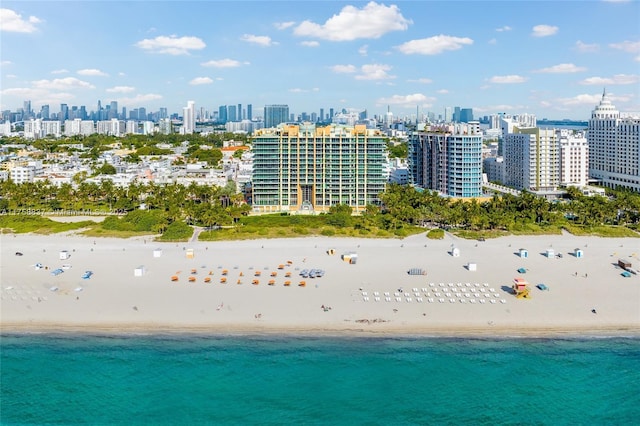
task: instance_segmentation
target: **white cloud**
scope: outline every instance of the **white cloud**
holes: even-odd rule
[[[330,67],[331,70],[336,73],[354,73],[358,70],[357,69],[354,65],[349,64],[347,65],[335,65]]]
[[[640,41],[624,41],[620,43],[615,43],[609,44],[609,47],[620,50],[622,50],[629,53],[635,53],[640,52]]]
[[[449,92],[449,90],[445,89],[440,89],[436,91],[436,93],[443,94],[448,94]]]
[[[540,69],[533,72],[540,73],[573,73],[586,71],[586,67],[579,67],[573,64],[569,63],[564,63],[549,67]]]
[[[213,79],[212,79],[208,77],[196,77],[189,82],[190,85],[202,85],[209,84],[213,83]]]
[[[557,100],[558,103],[565,106],[578,105],[594,105],[598,104],[602,97],[602,94],[595,94],[591,95],[587,94],[581,94],[571,98],[561,98]]]
[[[275,23],[274,26],[279,30],[283,30],[291,27],[295,25],[295,21],[286,21],[288,22],[283,22]]]
[[[272,41],[271,37],[265,36],[260,36],[249,34],[243,34],[240,39],[244,41],[262,46],[267,47],[274,45],[276,45],[279,43]]]
[[[632,0],[602,0],[603,2],[614,3],[627,3],[631,1]]]
[[[75,99],[75,95],[71,93],[65,92],[51,93],[44,88],[9,88],[0,91],[0,94],[4,96],[13,96],[26,99],[37,99],[37,104],[52,104],[68,102],[73,99]]]
[[[362,56],[367,56],[368,54],[368,45],[363,45],[358,49],[358,53]]]
[[[34,81],[32,83],[35,88],[40,88],[50,90],[58,90],[81,89],[93,89],[96,87],[91,84],[87,82],[78,79],[74,77],[66,77],[66,78],[47,80],[46,79]]]
[[[17,78],[17,75],[13,74],[8,74],[4,77],[8,78],[12,78],[10,79]]]
[[[339,14],[334,15],[323,24],[319,24],[306,20],[297,26],[294,30],[294,35],[318,38],[333,41],[348,41],[365,38],[376,39],[391,31],[406,30],[412,21],[403,17],[396,5],[387,6],[371,1],[361,9],[350,5],[344,7]]]
[[[423,39],[419,39],[408,41],[396,47],[404,54],[413,54],[434,55],[442,53],[445,51],[461,49],[464,45],[469,45],[473,44],[473,40],[465,37],[456,37],[441,34],[441,35],[431,37]]]
[[[321,44],[319,42],[315,41],[302,41],[300,44],[300,45],[308,47],[317,47]]]
[[[522,76],[516,75],[507,75],[503,76],[494,76],[489,79],[489,82],[499,84],[507,84],[522,83],[528,80],[527,79],[527,78]]]
[[[151,52],[174,55],[180,55],[189,54],[191,50],[200,50],[207,46],[200,38],[191,36],[177,37],[175,34],[170,36],[161,36],[151,39],[145,39],[138,42],[134,45],[140,48]]]
[[[500,32],[505,32],[510,31],[513,29],[509,26],[506,26],[505,24],[505,26],[498,28],[497,27],[495,31]]]
[[[0,61],[0,66],[4,67],[7,66],[12,65],[12,62],[8,60],[4,60]]]
[[[239,61],[227,58],[219,60],[211,60],[200,64],[205,67],[224,68],[230,68],[239,67],[243,64]]]
[[[612,77],[593,77],[587,78],[581,81],[580,84],[585,85],[597,85],[599,86],[616,85],[637,84],[640,83],[640,76],[636,75],[631,75],[619,74]]]
[[[123,72],[119,72],[118,75],[119,76],[125,76],[127,75]]]
[[[98,69],[82,69],[77,71],[78,76],[79,75],[88,76],[108,76],[108,74]]]
[[[597,44],[588,44],[578,40],[575,47],[578,52],[586,53],[599,51],[599,45]]]
[[[122,105],[129,105],[133,106],[142,104],[148,102],[158,100],[163,98],[162,95],[156,94],[140,94],[133,97],[129,97],[121,98],[117,99],[118,103]]]
[[[292,93],[302,93],[315,92],[319,92],[320,90],[319,88],[315,87],[310,89],[294,88],[287,90]]]
[[[23,19],[21,15],[10,9],[0,8],[0,31],[26,33],[34,33],[37,29],[36,25],[43,21],[32,15],[27,19]]]
[[[355,76],[355,79],[360,80],[381,80],[392,79],[396,77],[387,73],[392,68],[390,65],[382,64],[366,64],[361,67],[361,74]]]
[[[541,25],[537,25],[532,28],[532,33],[531,35],[535,37],[545,37],[549,36],[554,35],[560,30],[557,26],[546,25],[542,24]]]
[[[68,73],[70,72],[66,69],[57,69],[59,70],[55,70],[51,71],[51,74],[63,74]]]
[[[130,86],[117,86],[110,88],[106,89],[106,92],[113,93],[129,93],[135,91],[135,88]]]
[[[406,81],[411,82],[426,84],[429,84],[433,82],[431,79],[425,78],[421,78],[417,79],[411,79]]]
[[[489,44],[493,45],[497,44],[497,39],[493,38],[489,40],[488,43]]]
[[[418,106],[427,107],[431,107],[433,102],[435,101],[435,98],[431,98],[424,95],[425,94],[417,93],[416,94],[402,95],[394,95],[390,97],[386,97],[379,98],[376,102],[377,106],[386,105],[392,105],[406,107],[413,107]]]

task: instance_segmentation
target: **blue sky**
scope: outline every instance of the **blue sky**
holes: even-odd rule
[[[288,104],[292,113],[347,108],[367,109],[370,116],[386,112],[388,105],[396,116],[428,111],[443,115],[444,107],[472,107],[476,116],[501,112],[537,114],[538,118],[587,119],[605,88],[620,111],[640,111],[640,1],[400,1],[396,2],[290,1],[138,1],[2,1],[0,8],[0,109],[17,110],[28,99],[37,112],[42,104],[49,104],[52,112],[58,112],[60,102],[95,110],[98,99],[104,105],[114,100],[128,109],[146,107],[149,112],[164,107],[176,113],[190,100],[211,111],[224,104],[252,104],[256,116],[265,104]]]

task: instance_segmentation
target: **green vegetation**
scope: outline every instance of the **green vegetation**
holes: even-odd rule
[[[30,233],[47,234],[72,231],[97,225],[92,221],[87,221],[67,223],[54,221],[42,216],[26,215],[2,215],[0,218],[0,229],[1,233]]]
[[[193,233],[193,229],[188,225],[183,222],[174,222],[167,226],[165,232],[157,239],[160,241],[187,241],[191,237]]]
[[[433,229],[427,232],[427,238],[437,240],[443,239],[445,235],[445,234],[444,230],[440,229]]]

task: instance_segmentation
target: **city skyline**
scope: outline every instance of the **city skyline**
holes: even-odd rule
[[[46,103],[56,113],[60,104],[85,105],[92,111],[98,100],[130,109],[142,107],[154,112],[165,106],[171,112],[181,112],[189,100],[213,113],[220,105],[251,104],[260,112],[265,105],[286,104],[292,113],[347,108],[367,109],[370,115],[386,113],[387,108],[399,116],[431,112],[442,116],[446,107],[460,106],[472,108],[475,115],[532,113],[541,118],[587,120],[605,89],[620,111],[640,111],[640,35],[637,24],[640,13],[640,2],[618,1],[585,2],[301,2],[230,2],[4,2],[0,10],[1,110],[17,110],[28,100],[36,112]]]

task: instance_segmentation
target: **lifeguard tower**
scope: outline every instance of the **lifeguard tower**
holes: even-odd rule
[[[525,279],[517,277],[519,278],[514,278],[514,284],[512,285],[512,289],[516,297],[517,298],[521,298],[528,299],[531,297],[529,288],[528,283]]]

